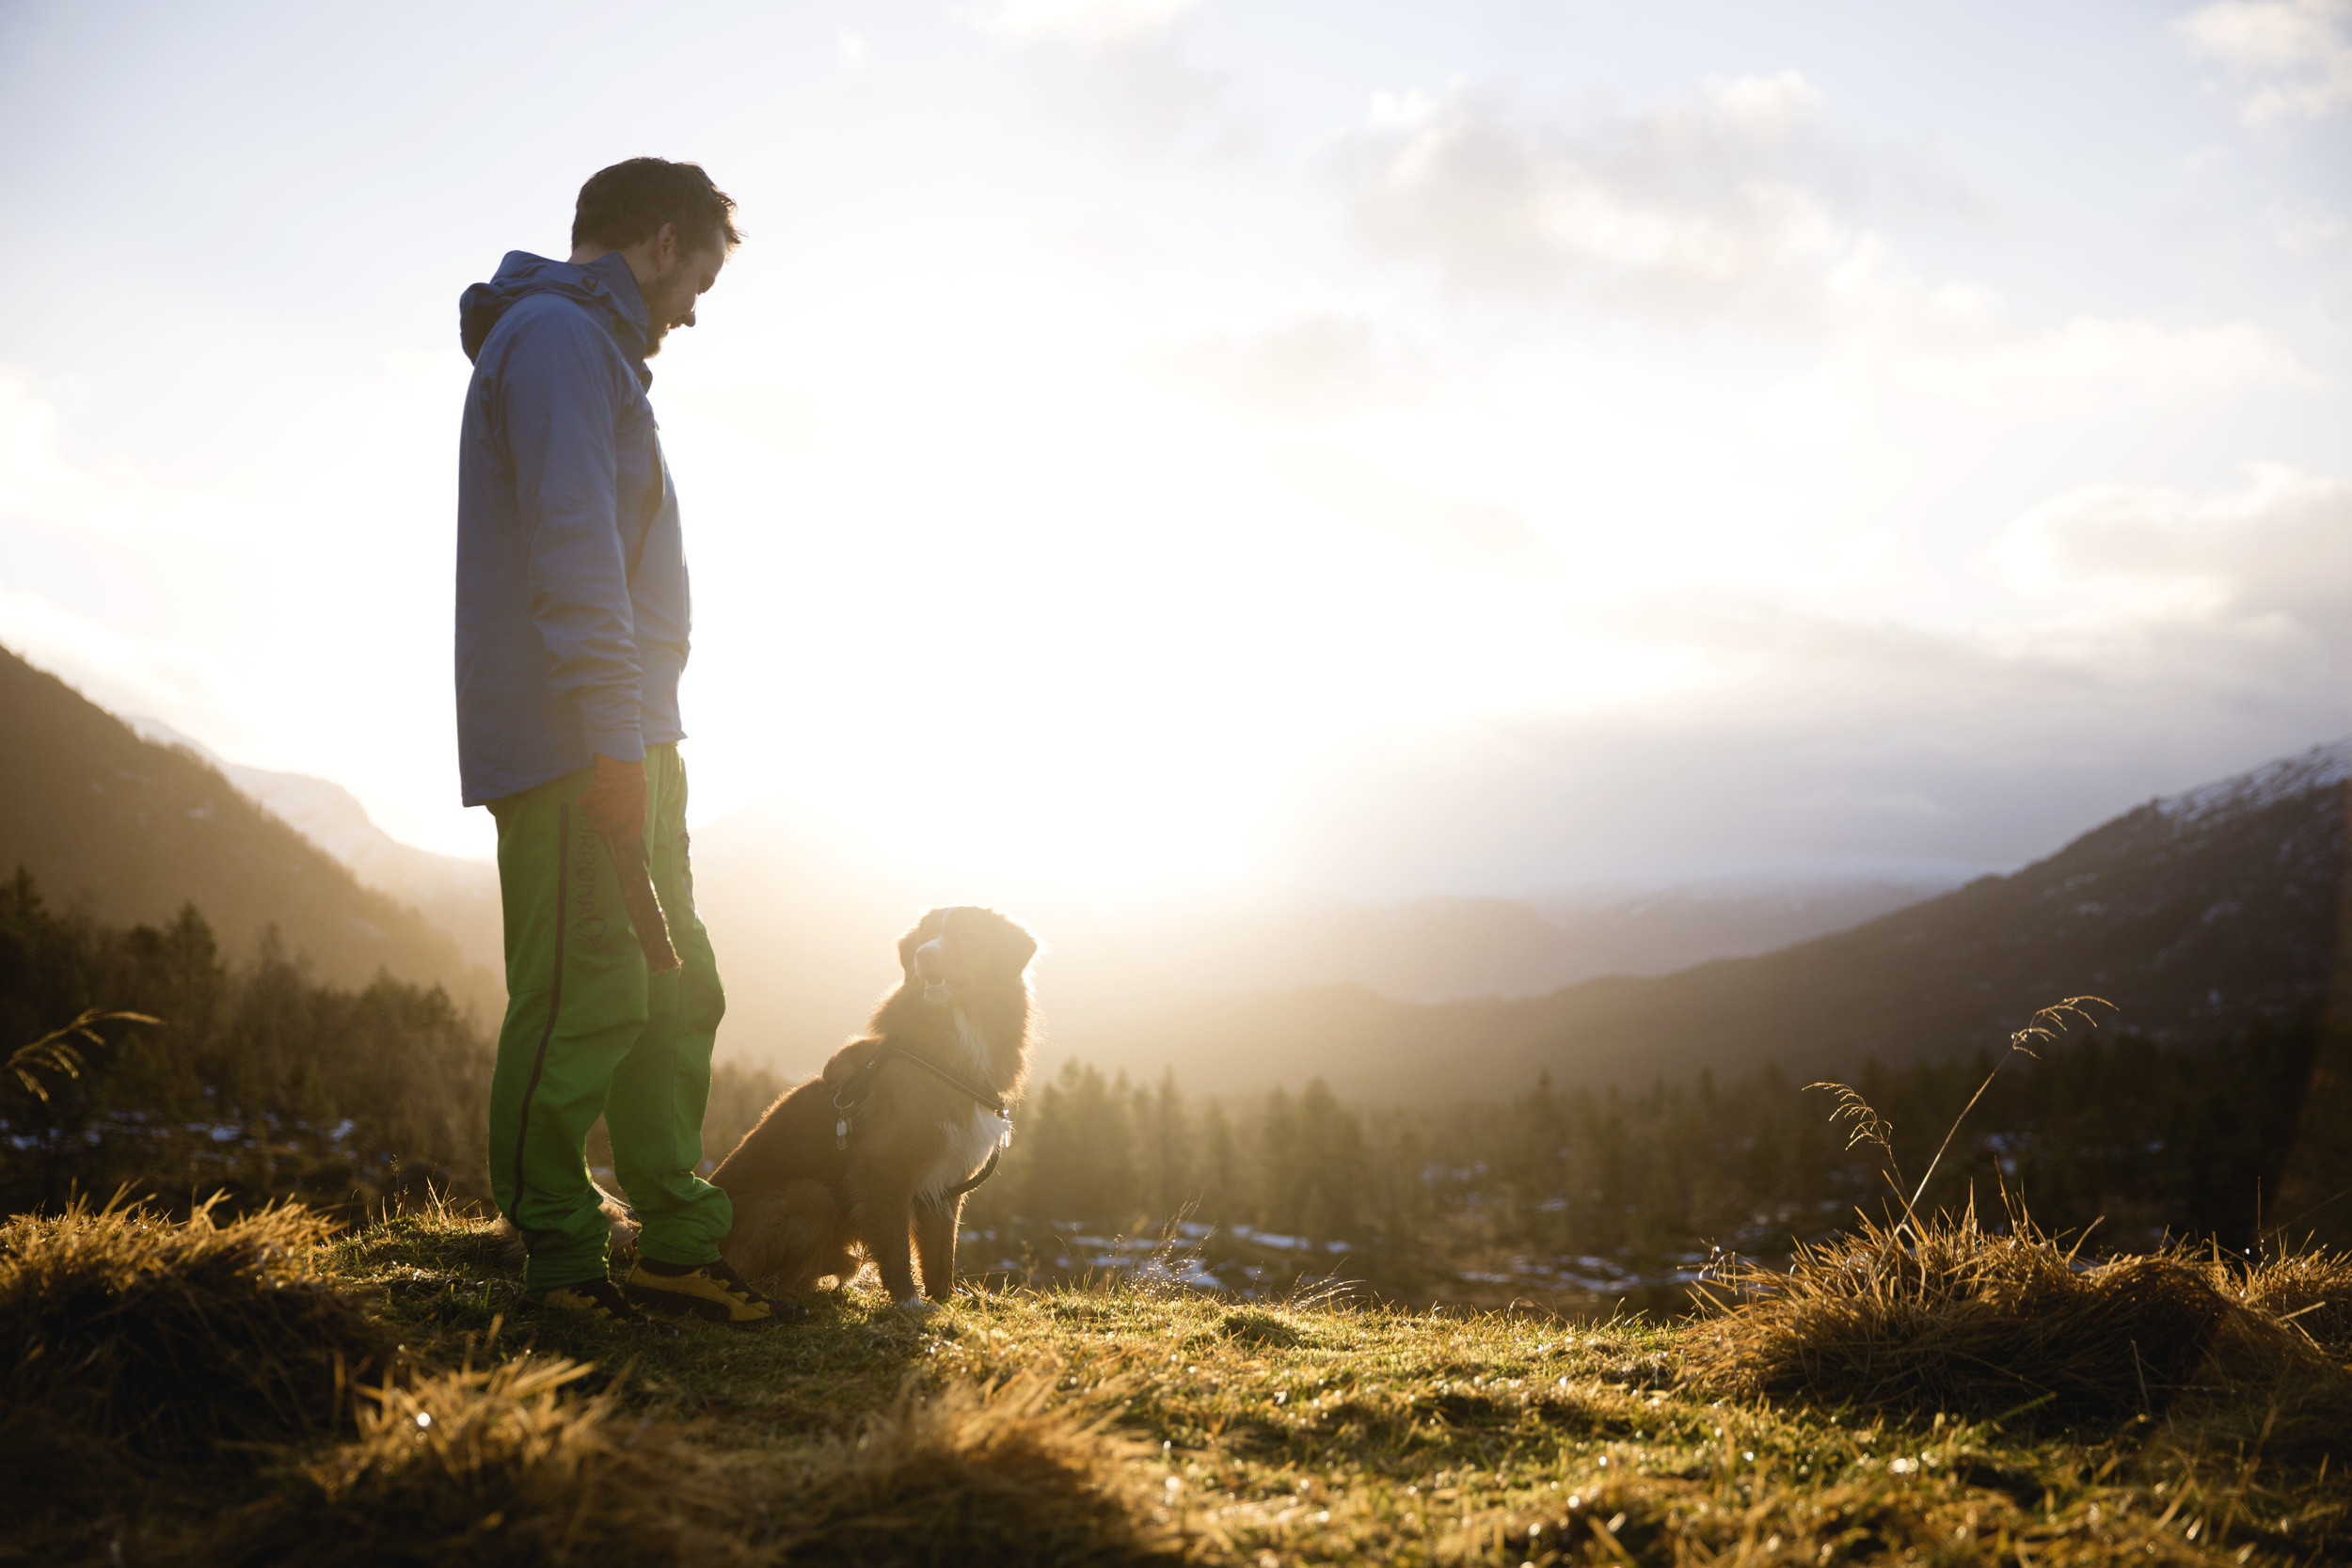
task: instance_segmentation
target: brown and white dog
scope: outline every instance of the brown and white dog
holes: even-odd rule
[[[830,1276],[847,1282],[864,1253],[898,1306],[918,1312],[950,1296],[962,1196],[956,1189],[981,1169],[1009,1130],[1009,1121],[906,1054],[912,1053],[1011,1104],[1024,1085],[1031,1053],[1032,1001],[1025,972],[1038,945],[1023,926],[989,909],[959,907],[930,911],[898,944],[904,978],[872,1015],[867,1034],[840,1048],[820,1074],[783,1095],[709,1178],[734,1204],[734,1227],[721,1244],[723,1257],[744,1277],[784,1294],[803,1291]],[[846,1150],[836,1133],[844,1095],[855,1097]]]

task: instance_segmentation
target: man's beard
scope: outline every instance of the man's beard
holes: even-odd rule
[[[644,356],[647,359],[657,356],[660,352],[661,344],[670,328],[661,325],[649,323],[646,341]]]

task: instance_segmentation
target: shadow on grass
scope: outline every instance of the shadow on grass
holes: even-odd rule
[[[13,1551],[39,1560],[360,1564],[564,1562],[1124,1562],[1157,1559],[1168,1545],[1132,1491],[1130,1449],[1099,1417],[1054,1403],[1044,1374],[937,1385],[917,1370],[937,1332],[852,1296],[821,1297],[809,1323],[752,1333],[691,1323],[674,1337],[558,1316],[512,1318],[511,1261],[489,1225],[439,1205],[398,1214],[323,1249],[329,1223],[293,1205],[215,1225],[203,1211],[182,1222],[119,1204],[13,1219],[0,1233],[0,1353],[9,1398],[0,1426]],[[769,1441],[747,1448],[710,1441],[720,1415],[733,1432],[764,1420]],[[350,1290],[321,1275],[322,1258],[334,1260]]]

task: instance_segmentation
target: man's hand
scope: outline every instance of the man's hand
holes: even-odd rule
[[[580,799],[580,804],[596,832],[610,838],[636,839],[643,835],[647,809],[647,786],[643,762],[623,762],[598,752],[594,757],[595,779]]]

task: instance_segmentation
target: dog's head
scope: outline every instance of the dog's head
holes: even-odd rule
[[[984,908],[965,906],[932,910],[898,942],[899,958],[908,985],[918,988],[924,1000],[939,1006],[959,1007],[977,996],[995,996],[1019,990],[1025,968],[1037,951],[1037,943],[1025,928],[1008,917]]]

